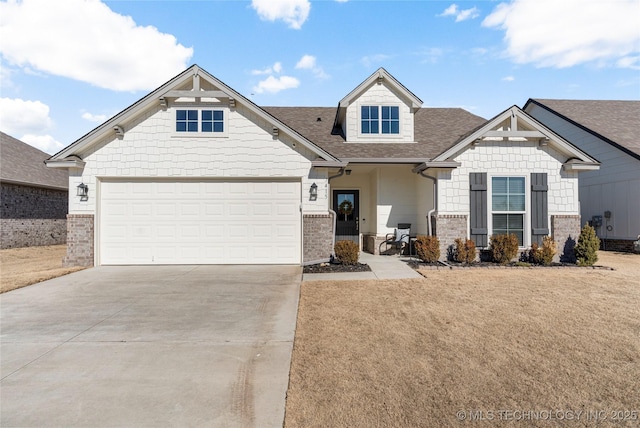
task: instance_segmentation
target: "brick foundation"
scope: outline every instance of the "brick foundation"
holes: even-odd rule
[[[90,214],[67,214],[67,253],[63,261],[64,267],[79,266],[94,266],[94,215]]]
[[[440,242],[440,260],[444,261],[450,259],[451,251],[455,245],[455,239],[459,238],[463,239],[467,238],[467,215],[438,215],[436,218],[437,232],[437,236]]]
[[[554,258],[554,262],[558,262],[575,263],[576,259],[573,250],[580,234],[581,228],[580,219],[580,215],[551,215],[551,233],[558,246],[558,253]]]
[[[330,214],[305,214],[303,217],[303,264],[312,264],[327,261],[333,253],[333,220]]]
[[[600,238],[601,244],[600,249],[608,251],[627,252],[631,253],[634,252],[634,246],[633,244],[635,240],[611,239],[606,239]]]

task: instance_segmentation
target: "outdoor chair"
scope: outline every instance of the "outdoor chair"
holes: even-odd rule
[[[380,254],[389,254],[389,247],[395,247],[395,249],[399,249],[402,255],[404,248],[408,247],[410,240],[410,235],[411,223],[398,223],[398,227],[394,231],[394,233],[387,234],[385,237],[385,241],[382,242],[380,246],[385,245],[385,252]]]

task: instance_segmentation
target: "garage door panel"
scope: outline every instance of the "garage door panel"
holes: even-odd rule
[[[233,181],[131,182],[106,182],[101,183],[100,226],[100,256],[102,264],[189,264],[300,263],[301,242],[300,231],[300,182]]]

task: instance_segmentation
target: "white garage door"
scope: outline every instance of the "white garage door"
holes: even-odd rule
[[[181,181],[177,182],[161,181],[102,181],[100,191],[100,212],[99,254],[100,264],[299,264],[301,255],[300,183],[281,181]]]

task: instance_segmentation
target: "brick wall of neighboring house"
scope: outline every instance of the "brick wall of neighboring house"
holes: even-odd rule
[[[328,214],[305,214],[303,217],[303,263],[306,264],[328,260],[333,251],[332,245],[333,241],[333,222],[332,217]]]
[[[69,214],[67,217],[67,253],[63,261],[63,265],[67,267],[76,266],[94,266],[94,215],[90,214]]]
[[[558,253],[554,258],[554,262],[558,261],[572,263],[576,261],[573,250],[580,234],[581,228],[580,219],[580,215],[551,215],[551,233],[558,246]]]
[[[440,242],[440,260],[447,260],[451,249],[455,244],[455,239],[459,238],[463,239],[467,238],[467,215],[438,215],[436,218],[436,224],[437,236]]]
[[[607,251],[630,252],[634,252],[634,240],[612,239],[606,239],[601,238],[601,244],[600,248]]]
[[[6,183],[0,183],[0,249],[33,246],[64,244],[66,240],[66,215],[68,208],[68,191],[42,188]]]

